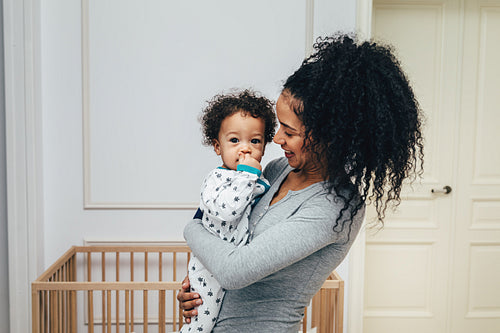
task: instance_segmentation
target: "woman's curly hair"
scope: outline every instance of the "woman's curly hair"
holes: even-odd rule
[[[354,38],[346,35],[337,35],[318,39],[314,45],[315,53],[303,61],[301,67],[285,81],[283,92],[291,96],[296,101],[289,104],[305,125],[305,146],[315,153],[319,161],[326,161],[325,175],[330,193],[334,192],[343,199],[344,205],[337,219],[336,227],[347,210],[353,217],[367,200],[374,203],[378,220],[382,225],[389,202],[399,204],[403,180],[409,176],[413,179],[423,171],[423,159],[422,117],[420,109],[408,80],[390,47],[367,41],[358,43]]]
[[[247,89],[237,92],[237,91],[225,94],[218,94],[208,101],[208,105],[203,111],[200,117],[200,121],[202,126],[203,142],[206,145],[212,145],[219,136],[220,127],[225,118],[237,112],[241,112],[246,115],[248,114],[255,118],[262,119],[265,124],[264,143],[266,144],[272,141],[277,123],[273,107],[274,103],[270,100],[262,96],[258,92]]]

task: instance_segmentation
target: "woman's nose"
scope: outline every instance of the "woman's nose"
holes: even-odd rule
[[[278,131],[273,138],[273,142],[274,142],[279,145],[283,144],[284,142],[284,140],[282,136],[281,136],[279,131]]]

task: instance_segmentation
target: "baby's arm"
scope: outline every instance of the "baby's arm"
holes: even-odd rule
[[[227,222],[239,219],[247,207],[258,194],[262,193],[262,189],[258,188],[257,184],[261,171],[257,169],[244,165],[238,165],[238,171],[219,169],[213,170],[205,180],[201,195],[200,208],[205,215],[216,221]]]

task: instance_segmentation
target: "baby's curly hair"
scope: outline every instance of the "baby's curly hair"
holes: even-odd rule
[[[265,124],[264,143],[266,144],[272,141],[277,123],[273,107],[274,103],[270,100],[262,96],[258,93],[249,89],[241,91],[236,91],[225,94],[218,94],[208,101],[208,106],[202,112],[200,119],[202,127],[203,139],[203,143],[208,146],[212,145],[219,136],[219,131],[223,120],[227,117],[237,112],[241,112],[246,115],[248,114],[255,118],[259,118],[263,120]]]
[[[305,60],[299,69],[285,81],[283,93],[292,97],[290,106],[303,122],[305,127],[305,146],[315,153],[319,161],[326,161],[325,175],[330,193],[334,192],[343,199],[344,205],[337,220],[336,228],[347,209],[353,217],[367,199],[374,203],[378,220],[382,225],[389,202],[399,204],[403,180],[410,176],[412,180],[423,173],[423,140],[421,131],[422,117],[420,109],[409,82],[391,48],[369,41],[359,42],[346,34],[317,39],[314,47],[315,53]]]

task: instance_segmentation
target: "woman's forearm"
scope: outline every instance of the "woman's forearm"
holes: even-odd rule
[[[194,220],[187,225],[184,232],[185,237],[194,254],[213,275],[224,289],[237,289],[245,287],[304,258],[327,245],[339,240],[340,235],[332,230],[332,217],[306,217],[309,216],[316,216],[313,211],[303,210],[300,216],[275,225],[256,237],[248,245],[237,247],[207,232],[198,220]]]

